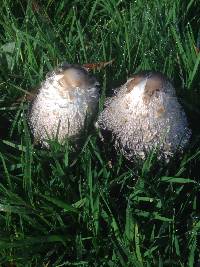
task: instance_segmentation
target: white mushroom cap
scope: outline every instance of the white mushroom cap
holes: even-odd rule
[[[186,116],[176,97],[174,88],[171,83],[163,74],[156,72],[144,72],[135,75],[131,78],[123,85],[121,87],[115,95],[106,101],[105,108],[98,118],[98,126],[102,129],[111,131],[115,141],[115,147],[121,150],[124,155],[129,159],[140,158],[144,159],[149,152],[155,148],[157,148],[159,157],[163,157],[166,159],[173,155],[177,150],[181,151],[188,142],[191,135],[191,131],[188,127]]]
[[[57,137],[59,142],[61,143],[68,138],[78,139],[80,137],[81,133],[85,126],[86,118],[87,120],[87,125],[93,118],[97,111],[99,95],[98,83],[95,78],[90,76],[86,69],[78,65],[65,64],[61,67],[48,74],[45,81],[42,84],[36,97],[30,106],[28,117],[30,126],[35,140],[43,145],[42,146],[48,147],[48,143],[45,139],[51,139]]]

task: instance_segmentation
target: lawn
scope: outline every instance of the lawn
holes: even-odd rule
[[[0,191],[0,266],[56,266],[102,266],[109,267],[128,266],[132,267],[153,266],[199,266],[200,262],[200,207],[199,202],[200,180],[200,126],[199,122],[200,110],[200,8],[199,1],[163,0],[142,0],[130,1],[106,0],[70,1],[2,0],[0,8]],[[34,145],[26,118],[27,102],[16,102],[25,92],[38,87],[45,77],[46,73],[64,61],[80,64],[111,61],[114,58],[114,64],[93,72],[101,85],[101,95],[98,110],[102,110],[105,98],[113,94],[113,89],[123,84],[130,75],[142,70],[155,70],[163,72],[173,81],[179,100],[184,107],[193,133],[190,144],[182,156],[174,157],[167,165],[158,161],[155,154],[151,153],[145,162],[129,162],[113,149],[111,140],[107,143],[101,143],[96,128],[91,128],[84,140],[82,148],[76,151],[70,141],[61,147],[55,140],[49,150]]]

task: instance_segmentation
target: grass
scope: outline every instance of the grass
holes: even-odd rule
[[[200,221],[199,192],[200,151],[199,147],[200,133],[199,121],[200,107],[200,79],[199,75],[200,65],[200,54],[197,49],[200,42],[199,22],[200,22],[198,1],[163,0],[159,1],[119,1],[115,0],[75,1],[21,1],[2,0],[0,11],[0,122],[0,266],[110,266],[160,266],[197,266],[200,252],[199,245]],[[112,95],[112,89],[122,84],[131,73],[146,69],[152,69],[162,71],[172,79],[177,89],[177,93],[187,113],[193,133],[191,144],[182,157],[174,158],[167,166],[157,163],[156,156],[152,153],[144,163],[132,164],[113,151],[112,146],[101,143],[95,130],[91,130],[81,150],[76,152],[68,141],[63,147],[53,141],[49,151],[33,146],[26,120],[26,104],[14,105],[17,98],[23,96],[24,92],[37,87],[44,78],[46,73],[63,61],[80,64],[93,62],[108,61],[114,58],[115,62],[112,66],[95,73],[101,84],[100,110],[106,96]]]

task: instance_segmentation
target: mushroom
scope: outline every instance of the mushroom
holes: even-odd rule
[[[33,100],[29,105],[28,120],[35,142],[39,143],[44,147],[49,147],[48,140],[51,139],[57,138],[58,142],[62,144],[67,138],[75,140],[79,139],[83,130],[94,118],[97,111],[99,95],[99,84],[94,77],[90,76],[86,68],[79,65],[63,64],[62,66],[47,74],[45,81],[41,85],[40,89]]]
[[[106,100],[105,108],[100,114],[97,122],[97,126],[100,130],[111,131],[114,141],[115,147],[121,151],[127,159],[131,160],[138,159],[145,159],[150,152],[156,149],[158,157],[167,160],[178,151],[181,152],[188,143],[191,135],[191,131],[188,126],[186,115],[178,101],[175,92],[175,90],[169,79],[159,72],[147,71],[133,75],[129,80],[116,91],[114,96]]]

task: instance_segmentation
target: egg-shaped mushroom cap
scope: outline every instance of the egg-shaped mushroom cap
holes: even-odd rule
[[[162,73],[150,71],[146,71],[134,75],[123,85],[117,90],[114,96],[105,101],[105,108],[100,115],[97,123],[100,129],[111,131],[114,139],[115,139],[115,147],[121,150],[124,155],[129,159],[132,159],[136,157],[143,158],[153,149],[157,147],[160,156],[166,158],[172,156],[177,149],[182,150],[188,142],[191,134],[185,113],[180,105],[176,96],[174,87],[168,78],[164,75]]]

